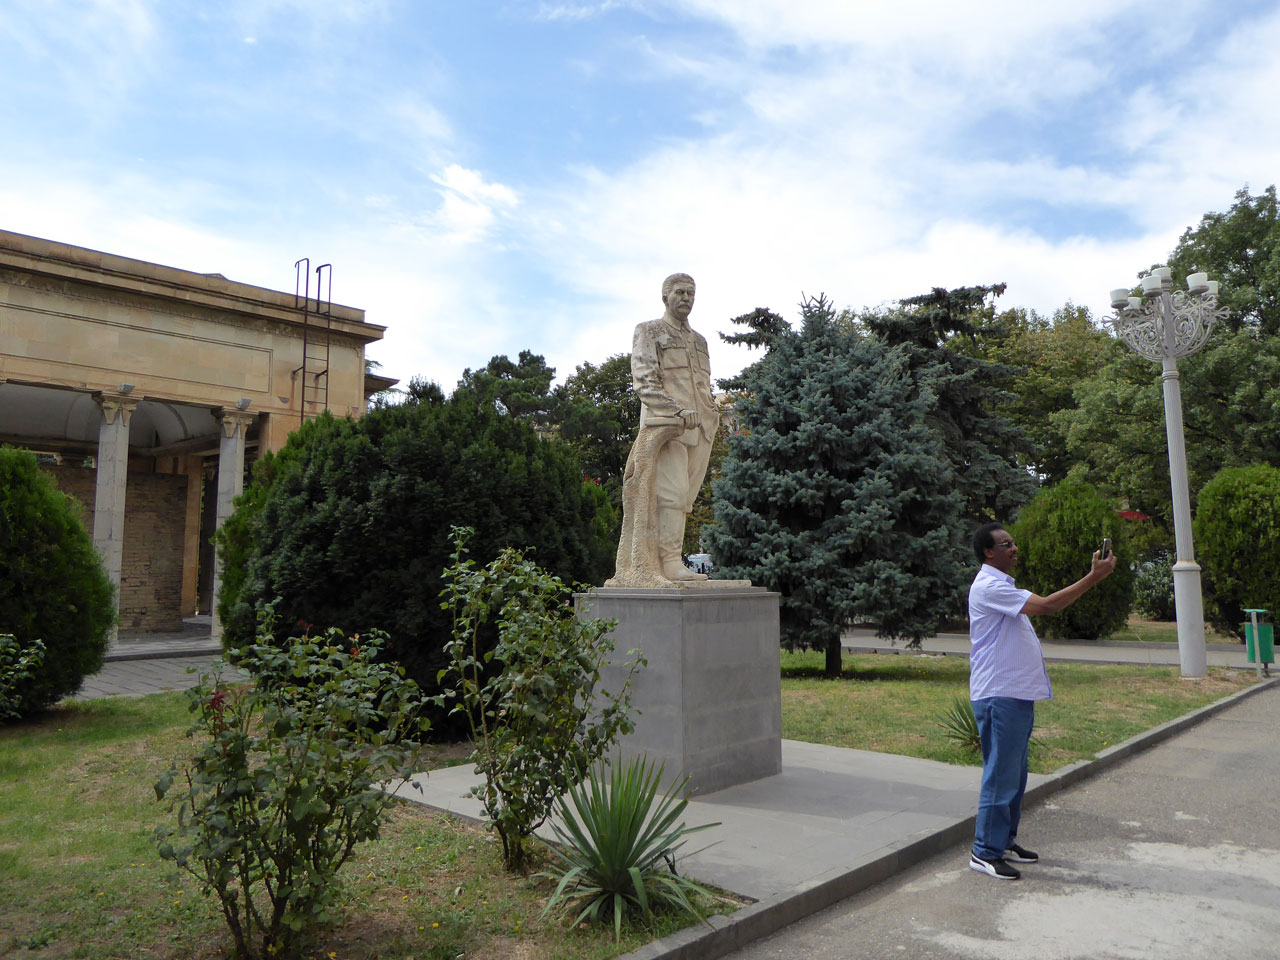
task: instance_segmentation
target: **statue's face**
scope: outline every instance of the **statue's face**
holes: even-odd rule
[[[688,281],[678,281],[673,286],[667,296],[667,308],[673,316],[683,319],[687,319],[693,307],[695,296],[695,285]]]

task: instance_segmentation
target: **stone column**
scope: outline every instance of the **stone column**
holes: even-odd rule
[[[116,609],[118,614],[120,596],[128,456],[129,421],[138,402],[121,395],[102,395],[94,398],[102,413],[97,458],[93,541],[116,592]],[[109,638],[114,641],[118,629],[114,624]]]
[[[188,481],[183,540],[183,567],[181,593],[181,610],[184,617],[192,616],[198,613],[198,583],[199,547],[201,520],[201,502],[203,490],[203,458],[199,456],[187,456],[182,458],[182,471]]]
[[[246,433],[256,414],[220,408],[214,411],[221,423],[220,447],[218,464],[215,530],[219,529],[234,510],[233,501],[242,492]],[[221,551],[215,550],[212,610],[212,637],[220,640],[222,629],[217,610],[218,594],[221,578]]]

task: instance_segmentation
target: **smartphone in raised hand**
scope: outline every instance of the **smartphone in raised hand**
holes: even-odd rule
[[[1110,538],[1103,538],[1101,544],[1101,548],[1099,553],[1100,559],[1105,560],[1111,555],[1112,549],[1112,542]]]

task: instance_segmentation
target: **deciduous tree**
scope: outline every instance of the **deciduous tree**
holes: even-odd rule
[[[1221,284],[1221,304],[1229,310],[1226,326],[1234,332],[1249,326],[1264,336],[1280,336],[1280,216],[1275,185],[1269,186],[1258,195],[1251,196],[1246,185],[1235,194],[1235,203],[1227,211],[1206,213],[1198,225],[1185,231],[1167,263],[1178,279],[1195,272],[1207,272]]]

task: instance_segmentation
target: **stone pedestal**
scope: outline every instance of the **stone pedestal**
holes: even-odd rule
[[[779,596],[763,588],[712,581],[704,586],[669,589],[603,588],[577,596],[578,615],[617,619],[614,661],[621,665],[630,649],[639,648],[649,663],[633,679],[632,700],[637,730],[623,739],[611,758],[617,762],[643,753],[656,763],[665,763],[666,785],[688,775],[691,794],[704,794],[781,772]],[[620,665],[605,669],[601,686],[613,692],[619,688],[624,672]]]

